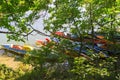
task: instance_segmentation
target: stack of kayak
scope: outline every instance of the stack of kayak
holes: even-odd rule
[[[103,57],[109,57],[107,56],[112,55],[119,52],[120,54],[120,51],[117,51],[109,50],[109,45],[114,45],[114,43],[106,39],[105,38],[103,35],[95,34],[94,36],[90,34],[89,34],[86,36],[84,38],[83,42],[82,42],[84,46],[83,45],[84,49],[83,47],[81,51],[81,47],[80,44],[81,46],[81,41],[80,37],[77,36],[77,35],[69,33],[61,32],[57,31],[59,32],[56,32],[53,34],[59,36],[57,37],[55,36],[51,38],[52,40],[53,41],[57,43],[60,43],[60,39],[57,38],[60,37],[70,40],[72,43],[76,43],[77,41],[78,45],[79,46],[77,46],[72,49],[78,52],[84,53],[84,54],[88,55],[89,52],[87,51],[92,50],[96,53],[101,53],[100,56]]]
[[[78,35],[70,33],[62,32],[59,31],[52,33],[50,37],[51,38],[46,38],[43,40],[38,40],[36,41],[36,45],[42,46],[46,46],[48,43],[52,41],[53,42],[56,44],[57,44],[61,43],[62,39],[61,38],[67,39],[70,46],[68,46],[66,47],[64,46],[67,46],[63,44],[63,47],[65,47],[65,50],[66,50],[65,53],[70,55],[74,55],[72,54],[72,50],[74,54],[76,51],[78,54],[76,55],[81,55],[82,53],[82,56],[86,56],[84,57],[91,55],[89,54],[93,54],[89,51],[91,50],[94,52],[92,53],[97,53],[101,55],[99,56],[103,58],[105,57],[109,57],[111,55],[118,53],[120,53],[119,49],[118,51],[116,51],[109,49],[109,45],[114,45],[114,43],[106,39],[105,39],[104,35],[96,34],[93,35],[89,34],[85,36],[84,35],[84,40],[81,40],[81,39]],[[83,46],[82,47],[80,46],[81,44],[81,41]],[[70,48],[72,47],[69,47],[72,46],[71,45],[75,47]],[[69,42],[70,40],[70,44]],[[118,37],[117,38],[118,40]],[[119,43],[120,45],[120,42]]]
[[[41,46],[39,47],[43,46],[48,45],[46,44],[50,42],[50,39],[48,38],[43,39],[45,40],[41,40],[39,39],[35,41],[37,42],[35,42],[37,46]]]
[[[22,54],[26,54],[26,52],[33,50],[33,47],[32,47],[28,45],[21,46],[21,45],[8,44],[4,44],[3,46],[2,44],[2,48],[8,51],[16,52],[17,53]]]

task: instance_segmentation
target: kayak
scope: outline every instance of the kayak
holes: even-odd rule
[[[23,50],[28,51],[32,51],[34,48],[33,47],[28,45],[24,45],[23,48]]]
[[[27,51],[25,50],[18,49],[18,47],[11,47],[11,45],[2,45],[3,49],[5,49],[9,51],[11,51],[22,54],[26,54]]]

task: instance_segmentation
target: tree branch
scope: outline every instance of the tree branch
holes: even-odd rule
[[[115,21],[117,19],[113,19],[115,20],[108,21],[102,24],[97,21],[93,21],[96,23],[98,23],[96,24],[102,27],[107,24]]]
[[[2,31],[0,31],[0,33],[7,34],[14,34],[14,32]]]
[[[29,35],[33,32],[35,31],[33,29],[32,31],[26,34],[27,35],[22,35],[25,37]]]
[[[44,36],[46,36],[50,37],[50,35],[44,33],[34,28],[33,27],[32,25],[28,24],[26,25],[30,26],[33,30],[34,31]]]

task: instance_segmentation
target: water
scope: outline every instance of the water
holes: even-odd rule
[[[44,39],[45,37],[46,36],[42,36],[38,34],[36,35],[32,35],[28,36],[28,41],[27,39],[25,43],[23,42],[19,42],[12,40],[8,42],[7,40],[9,39],[7,39],[5,34],[0,34],[0,45],[3,44],[17,44],[21,45],[26,44],[35,45],[35,41],[38,39]]]
[[[0,45],[3,44],[17,44],[21,45],[26,44],[35,45],[35,41],[38,39],[43,39],[47,36],[42,36],[39,34],[34,32],[33,35],[28,36],[28,40],[26,40],[26,43],[22,42],[17,42],[12,40],[8,42],[7,41],[6,34],[0,34]],[[41,19],[36,20],[34,24],[32,26],[36,29],[42,32],[44,32],[43,29],[44,28],[43,25],[43,19],[39,18]],[[0,30],[1,30],[1,29],[0,28]]]

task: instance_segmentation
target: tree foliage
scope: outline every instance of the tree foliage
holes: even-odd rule
[[[7,29],[8,32],[9,30],[12,34],[13,32],[12,36],[7,37],[10,38],[17,40],[21,39],[23,35],[28,35],[30,32],[35,31],[37,31],[32,28],[28,25],[32,25],[35,21],[36,20],[43,16],[43,15],[39,14],[42,12],[46,12],[49,16],[48,18],[45,18],[45,27],[44,25],[45,30],[52,32],[54,32],[60,30],[67,31],[69,30],[70,32],[78,34],[80,36],[84,35],[82,34],[94,33],[96,28],[99,28],[99,31],[103,31],[107,33],[107,38],[112,38],[113,35],[116,34],[116,28],[120,27],[119,26],[119,17],[120,9],[119,11],[120,4],[119,0],[106,0],[102,1],[98,0],[74,0],[76,1],[68,0],[32,0],[34,1],[28,0],[15,0],[17,1],[9,0],[1,0],[0,3],[0,24],[1,28]],[[37,33],[39,31],[38,29]]]
[[[120,20],[120,8],[120,0],[0,0],[0,27],[5,29],[8,31],[6,32],[2,32],[1,30],[1,33],[9,33],[8,38],[11,39],[18,40],[22,40],[24,36],[26,36],[30,35],[34,31],[39,33],[43,35],[47,35],[40,31],[35,29],[32,25],[35,21],[41,17],[43,16],[40,14],[45,12],[48,16],[46,19],[46,17],[42,18],[44,19],[44,29],[49,32],[53,33],[57,31],[70,32],[68,33],[76,34],[81,40],[81,45],[83,45],[82,42],[84,40],[84,36],[91,34],[93,39],[94,34],[97,33],[101,33],[105,35],[106,39],[108,39],[114,42],[115,42],[114,37],[120,32],[117,32],[117,28],[119,28]],[[70,80],[70,78],[75,79],[81,79],[85,80],[90,78],[88,77],[92,77],[93,80],[95,80],[94,75],[103,79],[108,75],[109,79],[112,77],[115,79],[116,74],[112,76],[112,72],[110,67],[112,66],[112,69],[117,67],[113,66],[114,62],[110,60],[103,61],[105,60],[98,60],[95,62],[88,62],[86,59],[82,58],[74,58],[70,56],[68,56],[64,54],[67,49],[71,53],[76,54],[76,52],[72,50],[73,44],[72,46],[70,40],[62,39],[61,38],[61,42],[58,44],[54,43],[50,43],[50,44],[41,48],[41,50],[36,50],[32,52],[36,56],[34,57],[28,57],[28,61],[34,66],[36,70],[35,69],[36,74],[32,76],[35,76],[33,77],[39,80],[39,70],[41,70],[41,77],[44,79],[53,79],[55,80],[67,78],[66,79]],[[67,67],[61,64],[65,63],[67,63],[63,61],[68,61]],[[61,77],[61,76],[65,71],[67,75]],[[119,66],[118,68],[114,70],[114,74],[115,73],[120,71],[115,71],[116,70],[118,70]],[[34,74],[34,70],[33,73],[31,74]],[[73,73],[69,72],[72,71]],[[45,65],[48,64],[47,66]],[[31,76],[33,75],[28,75]]]
[[[109,36],[110,32],[114,32],[115,33],[117,27],[119,27],[119,17],[118,17],[120,12],[119,9],[120,5],[119,0],[106,0],[102,1],[98,0],[79,0],[74,0],[76,1],[68,0],[63,1],[61,0],[57,0],[52,3],[55,6],[49,7],[48,11],[50,14],[50,16],[48,20],[46,20],[46,24],[45,29],[49,30],[50,31],[56,31],[61,29],[65,31],[69,29],[70,31],[75,33],[79,35],[80,37],[80,34],[83,34],[91,32],[93,34],[95,29],[97,28],[101,31],[108,29],[107,30],[107,32]],[[115,31],[110,31],[113,30]]]
[[[45,1],[45,0],[19,0],[13,1],[15,0],[1,0],[0,3],[0,27],[4,29],[5,29],[6,33],[7,33],[10,35],[6,36],[10,39],[17,40],[15,41],[20,40],[22,40],[23,36],[26,36],[33,31],[28,24],[31,24],[32,25],[36,19],[40,18],[41,17],[40,12],[48,10],[47,9],[48,5],[50,2],[49,0]],[[4,30],[2,31],[1,30],[1,34],[3,32],[5,33]]]

